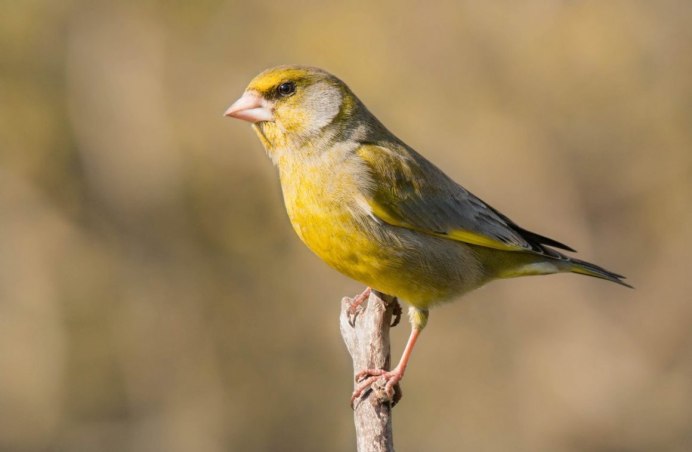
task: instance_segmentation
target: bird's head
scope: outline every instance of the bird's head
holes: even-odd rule
[[[278,148],[291,147],[322,135],[325,128],[333,124],[337,118],[347,116],[357,101],[349,89],[341,80],[321,69],[302,66],[279,66],[262,72],[252,80],[241,97],[226,110],[225,115],[251,122],[269,153]]]

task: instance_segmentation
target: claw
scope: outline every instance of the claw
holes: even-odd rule
[[[386,401],[391,402],[393,407],[400,399],[402,394],[398,383],[402,379],[412,352],[422,328],[414,326],[412,330],[401,358],[398,365],[391,371],[387,371],[383,369],[368,369],[357,373],[355,378],[357,385],[351,397],[351,407],[354,408],[354,402],[371,391],[380,389],[374,384],[380,381],[384,382],[383,395],[378,395],[377,399],[380,403]],[[427,311],[422,312],[427,316]]]
[[[403,377],[403,372],[398,367],[391,371],[387,371],[383,369],[369,369],[361,371],[355,376],[356,382],[359,383],[353,393],[351,399],[351,407],[353,408],[356,400],[366,395],[373,390],[379,392],[378,399],[379,402],[390,401],[393,407],[401,398],[402,393],[398,383]]]
[[[400,303],[399,303],[397,298],[394,298],[393,301],[394,305],[393,306],[392,314],[393,318],[391,325],[390,323],[390,328],[392,328],[398,325],[401,319],[402,315],[402,309]]]
[[[348,322],[351,327],[355,327],[356,317],[361,313],[363,309],[362,305],[369,297],[371,293],[371,288],[367,287],[362,293],[353,298],[348,309],[347,314],[348,318]]]

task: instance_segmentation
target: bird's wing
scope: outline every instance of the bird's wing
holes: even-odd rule
[[[386,223],[424,233],[470,244],[507,251],[531,251],[549,255],[555,252],[542,246],[547,245],[574,251],[568,247],[558,242],[523,229],[452,180],[431,163],[414,151],[398,144],[377,145],[373,144],[362,144],[356,152],[371,173],[371,186],[366,198],[374,216]]]

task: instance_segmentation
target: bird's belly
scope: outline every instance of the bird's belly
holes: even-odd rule
[[[361,232],[359,227],[344,215],[325,217],[314,215],[308,216],[302,215],[298,218],[292,218],[292,224],[296,232],[305,244],[319,257],[331,266],[350,277],[359,281],[363,282],[367,275],[380,272],[384,257],[369,237]]]
[[[291,219],[294,228],[306,245],[325,262],[342,273],[379,291],[399,297],[415,306],[425,309],[431,305],[462,294],[483,284],[482,269],[471,248],[461,243],[425,235],[405,229],[378,222],[370,218],[357,222],[350,213],[332,214],[328,216],[316,215],[299,215]]]

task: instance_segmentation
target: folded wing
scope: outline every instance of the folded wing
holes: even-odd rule
[[[570,247],[548,238],[523,229],[452,180],[431,163],[411,149],[399,144],[364,144],[356,151],[370,171],[373,186],[366,197],[373,214],[383,222],[427,234],[498,250],[532,252],[556,257],[562,256],[545,245],[573,251]]]

